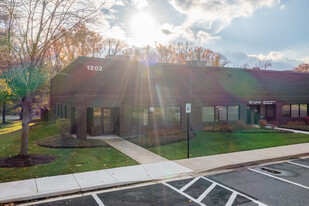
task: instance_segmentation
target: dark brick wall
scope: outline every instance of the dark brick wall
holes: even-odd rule
[[[138,62],[113,60],[94,58],[87,58],[83,57],[78,59],[66,68],[51,81],[51,107],[55,109],[55,104],[61,104],[79,108],[78,116],[85,119],[77,123],[82,127],[78,129],[80,133],[79,137],[84,138],[86,129],[86,108],[97,107],[108,107],[119,108],[119,127],[116,132],[123,136],[143,133],[154,126],[133,126],[131,120],[131,108],[136,107],[180,106],[182,110],[182,125],[185,130],[186,124],[185,103],[192,102],[192,108],[191,121],[193,130],[199,130],[203,129],[202,117],[202,106],[212,105],[210,106],[240,105],[240,119],[247,122],[247,104],[248,100],[273,100],[277,102],[276,115],[279,122],[281,121],[281,104],[287,104],[300,103],[309,104],[309,75],[290,72],[266,71],[258,71],[230,68],[200,67],[189,65],[161,64],[151,64],[148,66]],[[87,71],[87,65],[95,65],[102,66],[102,71]]]

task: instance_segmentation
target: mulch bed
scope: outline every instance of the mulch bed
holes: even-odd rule
[[[39,146],[53,148],[86,148],[105,147],[111,147],[103,141],[102,140],[94,139],[80,140],[76,139],[70,135],[66,135],[65,138],[62,138],[61,135],[55,135],[57,136],[53,136],[47,137],[43,139],[38,140],[37,142]]]
[[[0,167],[3,168],[10,168],[27,167],[36,165],[40,164],[44,164],[52,162],[56,160],[57,159],[53,156],[49,155],[33,154],[30,154],[26,156],[18,155],[2,158],[0,160]]]

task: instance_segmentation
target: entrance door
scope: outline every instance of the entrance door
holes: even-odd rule
[[[247,107],[247,123],[250,124],[257,124],[260,119],[260,105],[251,105]]]
[[[110,109],[104,108],[103,111],[103,134],[112,134],[114,133],[115,121],[115,111],[114,109]]]
[[[272,121],[275,121],[276,119],[276,105],[266,105],[266,119],[268,123]]]

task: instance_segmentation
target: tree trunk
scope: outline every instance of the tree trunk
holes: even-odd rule
[[[4,99],[3,106],[2,119],[2,123],[5,124],[6,123],[5,116],[6,111],[5,113],[6,107],[6,102]]]
[[[22,127],[21,142],[21,146],[20,155],[24,156],[29,155],[28,150],[28,138],[29,128],[29,124],[31,120],[31,113],[32,103],[30,97],[26,97],[24,101],[22,103],[22,112],[23,110],[22,117],[23,115],[22,122]]]
[[[22,118],[23,116],[23,106],[21,106],[21,111],[19,117],[20,115],[20,120],[24,119]]]

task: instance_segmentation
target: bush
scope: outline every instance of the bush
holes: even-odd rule
[[[165,127],[154,129],[147,131],[147,132],[146,136],[150,137],[154,137],[158,136],[162,137],[173,136],[177,136],[183,132],[182,127],[180,126],[176,126],[174,127]]]
[[[64,139],[66,134],[70,133],[71,125],[70,119],[62,118],[61,119],[57,119],[56,122],[56,126],[60,133],[61,133],[61,137]]]
[[[273,129],[278,125],[277,121],[274,121],[274,120],[270,122],[271,128]]]
[[[265,120],[260,120],[259,119],[258,124],[260,127],[261,128],[265,128],[267,124],[267,121]]]
[[[237,121],[232,123],[232,126],[233,130],[244,130],[249,129],[253,126],[247,125],[243,120],[239,120]]]
[[[305,125],[305,124],[304,120],[293,120],[291,121],[290,121],[286,124],[288,125],[292,125],[290,126],[295,125]]]
[[[216,122],[214,123],[209,123],[205,126],[203,130],[205,131],[218,132],[232,132],[233,130],[233,128],[229,123],[225,122]]]
[[[309,125],[309,116],[304,117],[303,119],[305,123],[305,124]]]

